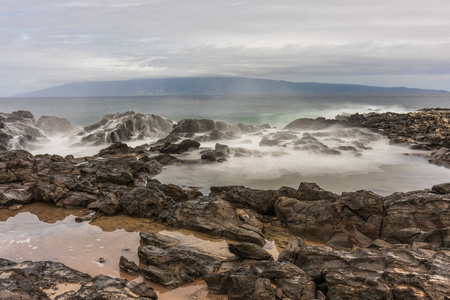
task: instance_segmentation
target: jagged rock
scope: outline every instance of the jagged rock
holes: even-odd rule
[[[30,191],[29,187],[20,185],[15,185],[11,184],[4,186],[0,186],[0,208],[8,208],[14,205],[20,205],[30,203],[32,200],[32,194]]]
[[[177,203],[161,212],[158,217],[163,222],[165,222],[172,226],[192,229],[198,231],[217,236],[221,236],[238,241],[242,241],[255,243],[261,246],[265,245],[265,241],[260,230],[243,222],[236,213],[232,205],[226,201],[213,199],[205,197]]]
[[[12,151],[4,151],[0,152],[0,183],[28,182],[33,181],[31,174],[33,173],[34,159],[32,154],[24,150],[14,150]]]
[[[69,174],[74,172],[74,164],[62,157],[63,156],[55,155],[43,154],[45,155],[37,155],[33,157],[35,161],[33,171],[40,175],[63,174]]]
[[[363,191],[358,191],[353,193],[345,193],[337,199],[331,200],[298,200],[293,198],[281,197],[275,204],[275,209],[278,219],[288,227],[293,232],[301,236],[339,247],[350,248],[354,245],[363,246],[368,246],[372,240],[379,238],[380,229],[383,218],[383,198],[371,192]],[[332,195],[323,194],[327,197]]]
[[[183,164],[183,161],[169,154],[160,154],[160,155],[153,157],[152,158],[157,161],[163,165],[179,165]]]
[[[223,272],[207,275],[204,278],[210,292],[220,294],[227,294],[229,299],[258,299],[254,297],[261,291],[261,284],[267,287],[269,295],[271,294],[270,290],[267,286],[267,280],[260,279],[267,279],[279,288],[281,299],[314,299],[316,287],[311,277],[299,268],[291,263],[282,263],[275,261],[260,261],[249,266],[239,267]]]
[[[75,135],[82,136],[81,144],[100,145],[106,143],[113,143],[122,141],[139,140],[147,138],[160,138],[167,135],[172,129],[172,122],[168,120],[158,116],[150,114],[146,115],[130,111],[125,113],[109,114],[105,115],[100,122],[84,127],[82,131],[79,132]]]
[[[190,200],[202,196],[202,193],[200,192],[196,189],[183,189],[176,185],[172,184],[162,184],[159,188],[164,194],[170,197],[176,202],[180,202]]]
[[[157,295],[148,283],[144,282],[140,283],[123,279],[112,278],[108,276],[98,275],[91,280],[82,284],[81,287],[78,291],[70,291],[56,297],[55,300],[89,300],[93,299],[116,300],[120,300],[137,299],[141,300],[148,299],[158,299]]]
[[[138,187],[133,190],[127,192],[121,197],[119,199],[120,204],[126,214],[131,216],[140,217],[153,218],[158,217],[168,203],[169,199],[161,192],[157,190],[146,187]]]
[[[448,251],[435,251],[399,246],[381,250],[361,248],[349,252],[341,251],[327,247],[312,246],[304,247],[289,246],[281,254],[278,260],[292,262],[312,277],[326,295],[327,299],[346,299],[355,297],[359,299],[444,299],[450,292],[448,283],[450,279],[450,257]],[[296,243],[295,239],[289,242]]]
[[[120,257],[119,266],[120,270],[131,275],[138,275],[140,272],[140,270],[138,266],[133,261],[129,261],[128,259],[123,256]]]
[[[144,245],[150,245],[163,249],[176,246],[180,244],[179,240],[168,236],[156,233],[140,232],[141,243]]]
[[[70,268],[60,263],[47,261],[37,262],[26,261],[21,263],[17,263],[0,258],[0,299],[25,299],[29,300],[42,299],[48,299],[47,294],[41,289],[49,289],[57,284],[64,283],[71,283],[80,284],[91,279],[89,275]]]
[[[385,216],[383,221],[383,225],[381,229],[381,238],[391,243],[412,243],[421,233],[433,230],[450,227],[450,200],[446,195],[438,194],[425,190],[406,193],[396,193],[386,198],[385,203]]]
[[[289,187],[283,187],[277,190],[261,190],[248,188],[241,186],[214,186],[210,188],[211,191],[210,195],[227,201],[240,208],[250,208],[264,215],[273,215],[275,212],[274,207],[275,203],[279,198],[284,196],[301,200],[330,200],[337,199],[338,195],[324,190],[314,183],[306,183],[302,182],[297,190]]]
[[[390,138],[393,143],[406,143],[415,149],[430,150],[436,150],[450,147],[449,137],[450,127],[449,118],[450,120],[450,112],[446,110],[434,110],[432,111],[422,111],[403,114],[388,112],[389,113],[376,114],[374,113],[366,115],[356,114],[349,117],[347,121],[351,124],[365,127],[382,132]]]
[[[443,183],[441,184],[435,185],[432,187],[432,191],[433,191],[440,194],[449,194],[450,192],[450,183]]]
[[[43,131],[37,127],[34,117],[31,112],[19,110],[10,114],[4,113],[0,113],[0,151],[3,151],[15,149],[23,149],[32,146],[36,142],[43,142],[48,140]]]
[[[189,151],[193,149],[197,149],[200,147],[200,143],[189,139],[185,139],[180,143],[178,144],[166,143],[160,147],[156,149],[157,148],[151,148],[151,151],[157,150],[162,153],[171,154],[181,154],[185,152]]]
[[[67,119],[58,117],[56,116],[46,116],[44,115],[39,118],[37,122],[36,122],[38,127],[47,135],[54,135],[68,133],[72,132],[78,129],[77,127],[72,125]]]
[[[236,244],[228,244],[229,249],[231,253],[235,254],[238,257],[242,259],[268,260],[273,260],[273,256],[270,254],[265,250],[259,246],[255,244],[251,243],[238,243]]]
[[[180,286],[194,281],[206,275],[217,271],[224,259],[219,257],[213,256],[193,247],[183,246],[175,246],[163,249],[150,245],[139,247],[138,252],[140,262],[147,265],[141,272],[143,277],[153,282],[172,288]]]
[[[212,162],[223,162],[227,160],[227,157],[230,157],[226,153],[220,150],[215,150],[209,149],[207,150],[203,150],[201,153],[201,159],[205,161]]]
[[[96,199],[96,201],[90,203],[87,207],[90,209],[94,209],[99,211],[107,215],[115,215],[123,210],[120,202],[119,200],[114,193],[108,192],[102,192]]]
[[[284,129],[288,129],[315,130],[321,130],[329,127],[335,125],[347,126],[347,122],[344,122],[336,120],[332,120],[326,119],[322,117],[321,117],[314,119],[302,118],[295,120],[288,124]]]
[[[439,166],[443,166],[447,168],[450,168],[450,148],[441,148],[441,149],[434,151],[429,154],[429,157],[428,162]]]
[[[126,144],[121,142],[115,142],[106,148],[99,151],[100,152],[94,156],[99,157],[115,157],[119,156],[124,155],[134,154],[143,152],[144,151],[137,150],[134,148],[130,147]]]
[[[255,289],[254,296],[253,296],[255,300],[274,300],[276,299],[275,292],[273,288],[269,279],[265,278],[260,278],[255,281]]]
[[[179,121],[173,129],[173,132],[194,133],[200,133],[214,130],[214,121],[212,120],[200,119],[184,119],[180,121]]]

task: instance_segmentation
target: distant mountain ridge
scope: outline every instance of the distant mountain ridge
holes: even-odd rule
[[[168,78],[146,79],[115,81],[99,81],[72,83],[48,88],[32,92],[15,95],[19,97],[91,97],[114,96],[170,96],[233,95],[291,95],[314,94],[379,94],[402,93],[447,93],[449,91],[400,87],[382,87],[351,84],[338,84],[307,82],[294,82],[238,77],[197,77],[195,78]]]

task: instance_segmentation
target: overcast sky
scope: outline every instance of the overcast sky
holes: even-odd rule
[[[76,81],[111,80],[165,77],[223,76],[239,76],[297,81],[310,81],[445,89],[450,90],[450,0],[298,0],[294,1],[254,0],[148,0],[92,0],[88,1],[36,0],[0,0],[0,96],[8,96]]]

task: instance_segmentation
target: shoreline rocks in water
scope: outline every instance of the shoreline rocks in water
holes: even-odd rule
[[[144,282],[140,283],[123,279],[112,278],[107,276],[100,275],[93,277],[87,274],[79,272],[60,263],[48,261],[36,262],[26,261],[21,263],[17,263],[0,258],[0,298],[5,300],[10,299],[20,299],[27,300],[46,299],[58,289],[58,284],[65,284],[70,283],[77,287],[57,295],[55,299],[67,300],[72,299],[142,299],[157,299],[157,295],[149,284]]]
[[[174,127],[158,119],[152,119],[167,130],[166,138],[154,144],[155,150],[166,153],[158,156],[148,156],[150,146],[133,148],[121,143],[111,145],[93,157],[77,158],[54,155],[34,155],[24,150],[0,151],[0,207],[6,208],[38,201],[48,202],[63,208],[80,207],[94,209],[98,214],[113,215],[122,213],[132,216],[152,219],[174,227],[187,228],[214,236],[228,238],[238,242],[229,244],[234,259],[216,256],[194,247],[180,246],[175,239],[156,234],[141,233],[142,245],[138,250],[140,262],[147,265],[141,269],[133,262],[123,259],[118,263],[123,271],[136,274],[170,287],[176,287],[203,278],[212,293],[228,294],[228,299],[339,299],[355,297],[362,299],[446,299],[450,293],[450,183],[434,185],[431,189],[394,194],[385,197],[363,190],[338,195],[325,190],[313,183],[301,183],[297,189],[285,187],[274,190],[260,190],[237,186],[212,187],[209,196],[203,196],[197,188],[185,189],[172,184],[163,184],[152,178],[162,171],[165,165],[182,163],[168,153],[179,153],[200,147],[198,140],[211,140],[219,132],[238,134],[260,129],[205,120],[182,120]],[[52,262],[18,263],[0,259],[0,297],[46,298],[42,290],[63,282],[52,273],[63,274],[80,287],[59,296],[55,299],[87,299],[96,293],[107,299],[120,295],[121,299],[156,299],[156,293],[147,285],[103,276],[91,277]],[[353,115],[346,121],[329,122],[324,119],[294,121],[288,129],[315,128],[325,129],[330,126],[355,125],[380,130],[396,143],[407,143],[413,148],[438,151],[437,163],[446,163],[449,126],[447,111],[432,112],[427,111],[408,114],[387,114]],[[289,230],[293,237],[276,261],[260,247],[266,243],[264,222],[275,221]],[[321,151],[338,150],[324,147],[313,135],[303,135],[300,139],[294,132],[277,132],[264,139],[266,146],[296,143],[297,147],[315,147]],[[87,130],[95,135],[95,130],[111,127],[117,118],[131,119],[118,127],[114,135],[129,138],[128,134],[145,123],[145,115],[127,113],[122,115],[112,115]],[[306,246],[299,236],[326,245],[322,246]],[[209,151],[205,159],[220,162],[218,153]],[[214,151],[225,151],[228,156],[235,150],[219,144]],[[21,118],[35,120],[24,112],[2,118]],[[359,128],[345,127],[345,134],[354,134]],[[378,138],[369,134],[367,140]]]

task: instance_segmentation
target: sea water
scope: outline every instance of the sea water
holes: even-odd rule
[[[422,157],[422,153],[403,147],[390,145],[389,140],[381,137],[367,145],[372,149],[362,151],[361,155],[346,153],[339,155],[328,155],[299,151],[278,147],[259,147],[259,137],[244,135],[238,140],[218,141],[233,147],[242,147],[258,151],[262,155],[243,158],[230,157],[227,162],[216,164],[201,163],[199,151],[181,156],[191,162],[183,166],[169,167],[157,177],[160,181],[185,186],[199,186],[206,194],[211,185],[243,185],[256,188],[269,188],[274,189],[284,186],[297,187],[301,181],[315,182],[328,190],[338,193],[363,189],[371,190],[385,196],[396,191],[405,191],[428,188],[434,184],[450,181],[450,173],[448,169],[431,165]],[[98,122],[105,114],[132,111],[147,114],[156,114],[176,122],[185,118],[202,118],[234,124],[238,123],[251,124],[269,124],[273,130],[279,130],[295,119],[320,117],[333,118],[338,115],[348,115],[354,113],[384,112],[389,111],[402,113],[428,107],[450,107],[450,94],[437,94],[348,95],[270,96],[201,96],[179,97],[104,97],[82,98],[0,98],[0,111],[8,113],[19,109],[31,111],[37,120],[41,115],[52,115],[68,119],[72,124],[81,127]],[[45,153],[80,156],[93,155],[106,145],[95,147],[67,147],[74,142],[68,137],[51,137],[50,142],[29,150],[34,154]],[[132,146],[152,142],[152,140],[142,140],[131,143]],[[202,147],[214,147],[214,143],[202,143]],[[362,134],[354,137],[354,141],[364,138]],[[321,142],[328,143],[327,139],[322,137]],[[331,131],[328,141],[334,136]]]

